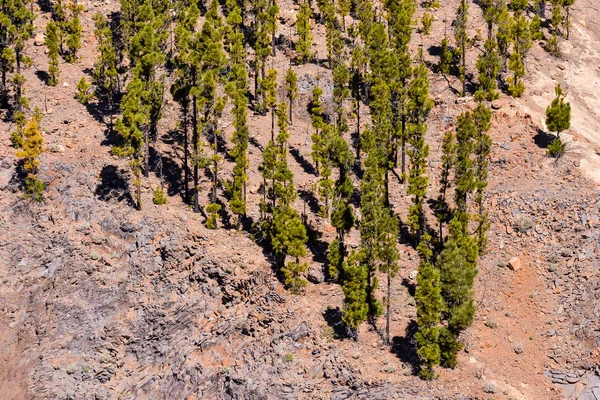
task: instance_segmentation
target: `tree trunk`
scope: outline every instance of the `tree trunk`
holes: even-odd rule
[[[290,125],[294,124],[293,123],[293,114],[292,116],[293,108],[293,100],[290,92],[289,101],[289,115]]]
[[[192,104],[193,108],[192,113],[193,135],[194,163],[194,204],[193,209],[196,214],[200,211],[199,206],[199,200],[198,185],[199,181],[198,166],[199,159],[198,150],[198,143],[199,139],[198,134],[197,102],[196,96],[193,96]],[[193,86],[196,87],[196,78],[195,71],[193,71]]]
[[[189,200],[189,164],[188,160],[189,156],[188,135],[188,113],[187,98],[185,101],[183,120],[184,149],[184,197],[186,204]]]
[[[275,117],[275,109],[273,106],[271,109],[272,124],[271,137],[271,141],[275,142],[274,141],[274,137]]]
[[[145,144],[144,142],[145,152],[145,162],[144,175],[147,179],[149,175],[149,128],[147,125],[144,130],[144,138]]]
[[[391,341],[390,340],[390,322],[391,288],[391,279],[390,266],[388,262],[387,279],[387,294],[386,317],[386,336],[385,340],[387,345],[390,345]]]
[[[218,174],[218,164],[217,160],[218,148],[218,138],[217,131],[215,127],[213,127],[213,148],[214,146],[213,155],[213,167],[214,171],[213,188],[212,199],[213,203],[217,203],[217,196]]]
[[[356,157],[357,159],[360,163],[361,157],[361,132],[360,127],[361,129],[360,120],[360,96],[358,96],[357,101],[357,136]]]

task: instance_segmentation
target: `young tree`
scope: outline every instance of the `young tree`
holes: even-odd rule
[[[67,35],[66,44],[69,51],[65,57],[66,61],[73,64],[77,58],[77,52],[81,47],[82,28],[79,16],[84,9],[83,5],[76,2],[71,2],[68,7],[71,15],[65,25],[65,30]]]
[[[60,73],[59,64],[59,43],[58,26],[54,22],[50,21],[46,27],[46,43],[48,50],[48,55],[49,65],[48,72],[49,76],[47,84],[51,86],[56,86],[58,83],[58,78]]]
[[[440,273],[441,288],[445,306],[444,310],[447,315],[447,325],[441,329],[439,342],[441,350],[441,364],[447,367],[454,368],[456,364],[456,355],[461,346],[458,340],[460,333],[472,324],[475,312],[473,284],[477,273],[478,246],[474,239],[467,234],[465,223],[456,218],[450,224],[450,235],[448,240],[444,243],[444,247],[438,258],[437,262]]]
[[[40,162],[38,157],[44,152],[43,145],[44,141],[39,126],[39,122],[34,116],[26,126],[23,132],[22,150],[17,151],[17,157],[22,158],[23,168],[27,174],[25,181],[25,196],[39,202],[43,201],[43,194],[44,184],[37,176]]]
[[[513,71],[513,76],[508,78],[509,88],[508,90],[512,97],[520,97],[525,88],[522,80],[520,80],[525,74],[524,60],[532,45],[531,34],[529,27],[529,23],[523,12],[524,8],[515,8],[515,16],[512,23],[511,29],[511,33],[513,45],[513,51],[510,56],[509,65],[509,69]]]
[[[468,29],[468,4],[466,0],[461,0],[460,4],[458,8],[455,23],[455,39],[457,44],[457,48],[460,61],[459,71],[460,71],[459,77],[462,84],[461,96],[466,96],[466,81],[465,77],[466,71],[466,54],[467,46],[469,41],[467,29]]]
[[[438,71],[445,75],[449,74],[452,61],[452,53],[449,48],[449,43],[447,38],[444,38],[441,43],[441,47],[440,60],[438,66]]]
[[[385,341],[387,345],[391,344],[390,328],[391,310],[391,282],[395,277],[399,269],[398,261],[400,256],[397,246],[399,238],[399,222],[397,216],[392,214],[390,210],[386,210],[389,212],[383,212],[379,223],[380,235],[378,239],[379,244],[378,249],[378,258],[381,260],[380,271],[386,274],[387,284],[386,311]]]
[[[92,86],[85,78],[86,77],[82,77],[78,83],[77,86],[78,91],[76,95],[77,100],[82,104],[87,104],[91,98],[93,98],[94,94],[93,92],[89,92]]]
[[[570,128],[571,108],[570,103],[564,101],[565,97],[563,94],[561,86],[557,85],[555,89],[556,97],[546,109],[546,125],[551,132],[556,132],[557,138],[560,138],[560,133]]]
[[[406,145],[408,140],[407,117],[408,90],[410,79],[413,75],[412,66],[412,61],[409,49],[409,46],[412,34],[412,20],[416,7],[416,3],[411,0],[386,0],[385,4],[388,11],[388,23],[394,50],[392,54],[398,59],[392,63],[396,65],[396,69],[391,87],[392,91],[392,108],[394,123],[396,127],[395,140],[401,140],[401,177],[403,184],[406,176]],[[394,149],[394,165],[397,165],[397,151]]]
[[[127,91],[121,103],[122,118],[117,120],[115,125],[116,131],[121,135],[121,143],[112,149],[113,153],[122,156],[130,158],[130,166],[134,177],[133,182],[136,188],[135,198],[137,202],[137,209],[142,209],[141,194],[141,168],[142,148],[144,145],[144,131],[150,119],[150,112],[148,104],[143,101],[144,90],[142,81],[135,76],[128,84],[126,89]]]
[[[270,109],[271,115],[271,140],[274,141],[275,131],[275,118],[277,103],[277,70],[273,69],[270,69],[267,74],[266,78],[261,80],[260,84],[262,93],[264,93],[264,105],[260,106],[264,114]]]
[[[293,102],[296,98],[298,94],[297,78],[297,74],[290,68],[286,71],[285,80],[285,88],[289,102],[289,116],[290,124],[293,124],[293,118],[292,114],[293,106]]]
[[[408,128],[410,148],[408,152],[411,164],[408,182],[407,193],[413,196],[413,203],[409,209],[408,225],[415,236],[418,240],[425,230],[425,218],[423,210],[423,204],[428,186],[427,165],[429,153],[429,146],[425,142],[425,134],[427,130],[426,120],[434,104],[429,95],[429,83],[426,65],[422,62],[415,71],[415,76],[408,90]]]
[[[320,174],[320,165],[327,156],[325,150],[323,130],[325,125],[323,119],[323,107],[321,97],[323,95],[323,91],[317,83],[312,92],[312,99],[309,105],[309,112],[311,116],[312,126],[315,131],[311,136],[312,144],[313,142],[311,156],[315,165],[318,174]]]
[[[473,119],[476,132],[474,148],[474,153],[475,157],[474,164],[474,175],[475,201],[478,209],[477,220],[478,224],[477,231],[477,243],[480,254],[485,251],[487,244],[487,238],[486,233],[489,227],[488,214],[484,205],[484,191],[488,184],[488,171],[490,150],[492,145],[492,141],[488,133],[491,126],[491,110],[483,104],[479,104],[473,112]]]
[[[489,39],[484,43],[485,50],[478,58],[476,66],[479,72],[479,87],[475,94],[475,100],[479,102],[486,100],[491,101],[499,98],[499,94],[496,89],[497,87],[497,78],[502,66],[502,61],[497,51],[497,45],[495,41]]]
[[[248,158],[248,152],[249,132],[247,124],[247,93],[248,79],[244,57],[244,37],[239,25],[242,23],[241,12],[238,6],[234,4],[230,11],[227,21],[231,29],[228,37],[231,66],[229,82],[225,88],[234,106],[233,111],[234,122],[233,123],[235,130],[232,136],[233,149],[229,152],[236,162],[233,171],[233,178],[228,187],[230,198],[229,204],[232,211],[237,217],[237,223],[239,228],[242,216],[246,216],[247,204],[247,194],[246,187],[248,178],[247,171],[249,163]]]
[[[420,370],[419,375],[424,379],[430,380],[435,378],[435,374],[434,367],[440,363],[440,353],[439,336],[441,317],[441,313],[444,307],[443,299],[441,293],[440,271],[432,265],[432,252],[429,246],[430,236],[425,233],[417,249],[420,256],[420,263],[418,269],[415,297],[417,312],[417,322],[418,330],[415,336],[420,364]]]
[[[467,202],[468,196],[474,189],[473,162],[472,158],[473,148],[473,139],[476,135],[476,130],[471,112],[466,111],[458,117],[456,129],[456,149],[455,172],[455,202],[457,211],[463,215],[468,215],[468,206]]]
[[[347,328],[348,335],[356,341],[358,338],[358,326],[367,319],[369,309],[368,298],[368,268],[363,262],[363,258],[360,252],[352,252],[345,262],[343,268],[344,278],[342,286],[344,294],[344,302],[342,310],[342,320]]]
[[[439,225],[439,235],[438,240],[441,245],[443,242],[443,226],[444,222],[447,222],[451,212],[447,199],[447,191],[450,186],[450,175],[455,163],[456,154],[455,156],[456,148],[454,135],[451,131],[447,131],[443,137],[442,146],[442,155],[441,159],[442,165],[442,170],[440,180],[440,192],[437,199],[435,212]]]
[[[108,104],[110,119],[109,128],[111,132],[113,128],[114,100],[120,90],[119,73],[119,60],[118,51],[113,40],[112,31],[105,17],[100,14],[94,15],[95,29],[95,34],[98,44],[99,57],[94,66],[93,81],[96,87],[95,94],[97,98],[101,101],[105,99]]]
[[[309,1],[305,0],[300,6],[297,18],[296,27],[298,38],[296,45],[297,61],[300,64],[312,61],[314,56],[312,52],[313,35],[310,22],[312,14],[312,10],[310,6]]]

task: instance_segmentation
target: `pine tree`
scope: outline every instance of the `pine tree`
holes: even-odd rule
[[[488,40],[493,40],[493,31],[494,25],[497,25],[501,17],[502,10],[505,6],[504,4],[504,0],[483,0],[478,3],[482,9],[484,19],[487,25],[488,35]]]
[[[286,71],[285,80],[285,88],[289,102],[289,119],[291,124],[293,124],[293,118],[292,114],[293,106],[293,102],[296,98],[298,94],[297,78],[297,74],[290,68]]]
[[[84,6],[75,2],[71,2],[68,7],[70,13],[70,17],[65,25],[66,34],[67,34],[66,44],[69,50],[65,57],[66,61],[73,64],[77,58],[77,52],[81,47],[82,28],[79,17],[84,8]]]
[[[395,277],[399,269],[398,261],[400,257],[397,247],[399,231],[399,222],[397,217],[387,210],[389,212],[383,212],[379,224],[380,235],[378,240],[379,244],[378,249],[378,258],[381,260],[380,271],[386,274],[387,286],[386,309],[386,316],[385,341],[387,345],[391,344],[390,328],[391,310],[391,291],[392,281]]]
[[[301,64],[312,61],[314,56],[312,52],[313,35],[310,21],[312,14],[312,10],[308,1],[306,0],[300,5],[300,8],[297,18],[296,27],[298,38],[296,45],[296,50],[297,56],[296,61]]]
[[[46,43],[48,50],[48,55],[49,65],[48,72],[49,76],[48,81],[48,85],[53,86],[57,86],[60,72],[59,65],[59,43],[58,26],[54,22],[50,21],[46,27]]]
[[[16,118],[17,113],[22,113],[24,108],[29,108],[29,101],[24,96],[24,92],[25,78],[22,74],[22,67],[27,67],[32,64],[32,60],[24,54],[25,49],[28,41],[32,36],[34,29],[33,23],[35,16],[32,11],[28,8],[26,0],[14,0],[6,5],[6,14],[8,18],[5,22],[9,29],[10,38],[8,42],[12,44],[12,54],[7,54],[7,59],[12,60],[13,53],[16,67],[15,73],[12,78],[13,89],[14,93],[14,102],[16,110],[15,117]]]
[[[466,96],[466,81],[465,77],[466,71],[466,54],[467,46],[469,41],[467,29],[468,19],[468,4],[466,0],[462,0],[457,11],[457,16],[455,22],[455,39],[457,44],[457,48],[460,61],[459,71],[460,71],[459,77],[462,84],[461,96]]]
[[[471,112],[466,111],[458,117],[456,129],[456,149],[455,172],[455,202],[458,215],[460,220],[466,224],[465,217],[468,217],[468,206],[467,202],[468,196],[474,190],[475,186],[473,171],[473,161],[472,157],[473,149],[473,140],[476,136],[476,129]]]
[[[456,364],[456,354],[461,347],[458,338],[461,332],[472,324],[475,312],[473,284],[477,271],[478,246],[474,239],[467,234],[464,222],[456,218],[450,223],[450,238],[445,242],[444,247],[437,260],[441,283],[442,295],[445,305],[444,310],[447,315],[447,326],[442,328],[440,333],[441,363],[447,367],[454,368]]]
[[[34,116],[26,126],[23,132],[22,150],[17,151],[17,157],[22,158],[23,168],[27,174],[25,182],[26,197],[39,202],[43,201],[43,194],[44,184],[37,176],[40,162],[38,157],[44,152],[43,145],[44,141],[39,126],[39,122]]]
[[[406,176],[406,145],[408,140],[407,119],[408,88],[410,79],[413,73],[412,68],[412,61],[409,49],[409,46],[412,34],[412,20],[416,7],[416,3],[411,0],[386,0],[385,4],[388,11],[388,23],[394,50],[392,54],[397,58],[392,62],[397,65],[392,85],[392,108],[394,124],[396,127],[395,140],[401,140],[401,176],[403,184]],[[394,165],[397,165],[397,151],[394,150]]]
[[[189,161],[190,157],[190,146],[189,131],[191,126],[194,133],[193,147],[194,151],[194,178],[194,209],[198,212],[197,205],[197,169],[198,159],[197,132],[197,117],[193,117],[189,114],[197,115],[196,100],[192,101],[193,82],[196,78],[197,72],[197,60],[194,56],[193,48],[195,41],[195,27],[199,14],[197,5],[193,4],[188,7],[182,8],[178,14],[175,30],[175,45],[177,52],[174,62],[176,80],[170,89],[173,99],[180,105],[181,121],[179,125],[183,138],[184,201],[189,201],[190,197],[189,187],[190,175]]]
[[[346,31],[346,18],[350,13],[352,6],[352,1],[350,0],[338,0],[337,4],[338,8],[338,12],[342,20],[342,28],[345,33]]]
[[[143,101],[144,90],[142,81],[135,76],[127,85],[127,92],[121,102],[122,117],[116,121],[115,128],[121,137],[121,143],[113,148],[113,153],[122,156],[130,158],[130,164],[134,178],[133,182],[136,189],[136,193],[135,197],[138,209],[142,209],[141,196],[141,168],[142,148],[144,145],[144,131],[150,120],[150,112],[148,104]]]
[[[77,86],[78,91],[76,95],[77,100],[82,104],[86,105],[93,96],[94,96],[93,92],[90,92],[91,87],[92,87],[91,83],[87,82],[86,78],[82,77],[78,83]]]
[[[354,110],[357,120],[356,145],[356,159],[360,161],[361,155],[361,104],[363,100],[363,93],[365,91],[368,63],[368,58],[362,46],[355,44],[351,52],[350,87],[350,92],[352,96],[354,104]]]
[[[264,95],[264,103],[261,107],[265,114],[269,109],[271,113],[271,122],[272,120],[271,129],[271,140],[274,140],[275,132],[275,114],[277,103],[277,70],[273,69],[270,69],[267,74],[265,78],[260,82],[261,90]]]
[[[228,187],[230,198],[229,204],[232,211],[237,217],[237,223],[239,228],[241,216],[246,216],[247,207],[246,188],[248,178],[247,171],[249,163],[248,158],[248,151],[249,133],[247,123],[247,92],[248,80],[244,57],[244,37],[239,25],[242,23],[241,12],[238,6],[234,4],[230,11],[227,22],[231,30],[228,37],[231,66],[229,84],[225,87],[233,105],[233,113],[234,119],[233,123],[235,130],[232,136],[233,147],[230,153],[236,162],[233,171],[233,178]]]
[[[564,101],[565,97],[563,94],[561,86],[557,85],[555,89],[556,98],[552,102],[546,109],[546,125],[551,132],[556,132],[557,138],[560,138],[560,133],[570,128],[571,110],[570,103]]]
[[[490,101],[499,98],[499,94],[496,89],[497,87],[497,78],[502,66],[502,62],[497,50],[497,45],[495,41],[489,39],[484,43],[485,50],[479,57],[476,64],[479,72],[479,87],[475,94],[475,100],[480,102],[485,100]]]
[[[478,224],[477,231],[477,243],[480,254],[485,251],[487,244],[487,238],[486,233],[489,227],[488,214],[484,205],[484,191],[488,184],[488,172],[489,158],[492,142],[488,132],[491,127],[491,110],[483,104],[479,104],[473,112],[473,119],[476,132],[474,148],[474,153],[475,157],[474,164],[474,175],[475,199],[478,210],[477,220]]]
[[[435,379],[435,374],[434,367],[439,364],[441,355],[439,341],[440,322],[444,304],[441,292],[440,271],[432,265],[432,252],[429,247],[430,235],[424,234],[417,250],[418,250],[420,258],[420,263],[418,269],[415,297],[417,312],[417,322],[418,330],[415,336],[417,347],[417,352],[420,362],[420,371],[419,375],[424,379]]]
[[[435,214],[438,220],[439,228],[439,244],[443,243],[443,225],[445,221],[446,223],[451,212],[447,199],[447,191],[450,186],[450,175],[455,163],[455,157],[456,147],[454,135],[451,131],[447,131],[443,137],[442,146],[442,155],[441,159],[442,165],[442,170],[440,180],[440,192],[436,204]]]
[[[418,238],[423,234],[425,227],[425,218],[423,210],[423,204],[428,185],[427,164],[429,153],[429,146],[425,142],[425,134],[427,130],[426,120],[433,106],[433,101],[429,96],[429,83],[426,65],[422,62],[415,71],[415,76],[409,87],[407,108],[408,112],[408,128],[410,148],[408,152],[411,164],[408,182],[407,193],[413,196],[413,204],[409,209],[408,224],[413,234]]]
[[[364,264],[362,255],[358,252],[352,252],[344,263],[343,268],[344,278],[342,286],[344,294],[344,302],[342,310],[342,320],[347,327],[348,335],[356,341],[358,338],[358,326],[367,319],[369,309],[368,298],[368,267]]]
[[[562,23],[564,31],[566,31],[566,38],[568,41],[569,37],[571,24],[571,18],[570,14],[571,6],[574,4],[575,0],[561,0],[562,2],[562,6],[566,11],[566,15]]]
[[[93,81],[96,87],[95,94],[100,101],[106,99],[108,104],[110,117],[109,129],[112,131],[113,127],[114,101],[115,97],[120,91],[119,72],[119,60],[118,51],[113,40],[112,31],[106,20],[106,18],[100,14],[94,15],[95,29],[95,34],[98,44],[99,57],[94,66]]]
[[[512,23],[511,29],[511,33],[513,45],[513,51],[510,56],[509,65],[509,69],[513,72],[513,76],[508,78],[509,88],[508,90],[512,97],[520,97],[524,90],[524,85],[521,79],[525,74],[524,59],[532,45],[531,34],[529,27],[529,23],[520,7],[515,10],[515,16]]]
[[[440,60],[438,66],[438,71],[445,75],[449,74],[452,61],[452,53],[449,48],[449,43],[447,38],[444,38],[441,43]]]

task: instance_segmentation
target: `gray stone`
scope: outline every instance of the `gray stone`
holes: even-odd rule
[[[315,284],[323,283],[325,279],[325,278],[322,265],[311,265],[308,270],[307,279],[311,282]]]

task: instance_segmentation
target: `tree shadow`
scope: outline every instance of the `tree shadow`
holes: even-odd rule
[[[441,48],[442,47],[437,45],[433,45],[429,47],[427,51],[430,56],[434,56],[439,57],[442,53]]]
[[[361,193],[359,189],[355,188],[354,189],[348,201],[348,203],[352,205],[356,208],[360,208],[361,197]]]
[[[417,354],[417,348],[415,339],[415,335],[417,331],[417,324],[415,320],[411,320],[405,331],[405,336],[395,336],[392,340],[391,352],[397,356],[403,363],[411,366],[412,372],[413,374],[417,374],[419,370],[419,358]]]
[[[309,206],[309,210],[314,214],[318,214],[320,212],[320,208],[318,200],[315,197],[312,191],[304,189],[300,189],[298,192],[299,197]]]
[[[53,11],[52,5],[51,1],[47,0],[37,0],[37,3],[40,8],[41,11],[45,13],[49,13]]]
[[[314,228],[313,228],[311,224],[306,224],[307,235],[308,237],[307,246],[313,255],[313,261],[323,264],[327,263],[327,252],[329,247],[328,243],[319,239],[322,237],[322,233]]]
[[[183,170],[179,164],[172,159],[163,154],[161,154],[154,148],[150,146],[150,169],[167,184],[167,194],[170,196],[179,195],[184,199],[182,176]]]
[[[404,277],[401,284],[405,287],[406,287],[410,296],[414,297],[416,293],[416,285],[415,283],[411,283],[409,279],[405,278]]]
[[[539,147],[543,149],[546,149],[553,141],[556,137],[555,135],[551,134],[548,133],[538,128],[537,127],[537,132],[535,136],[533,138],[535,144]]]
[[[39,80],[46,85],[48,85],[48,82],[50,78],[50,76],[48,72],[43,70],[37,70],[35,73]]]
[[[249,143],[253,145],[255,147],[261,151],[261,153],[264,152],[264,149],[262,145],[257,141],[255,137],[250,137],[249,139]]]
[[[100,173],[101,182],[97,186],[95,190],[95,194],[101,201],[110,201],[114,199],[119,202],[125,201],[129,206],[134,206],[134,202],[131,194],[129,185],[127,181],[124,177],[125,172],[112,165],[108,165],[103,167],[102,171]]]
[[[323,313],[323,317],[329,326],[333,329],[334,333],[334,339],[341,339],[348,338],[347,331],[345,325],[342,320],[342,313],[339,307],[334,308],[329,306]]]
[[[292,146],[290,146],[290,153],[294,158],[296,161],[303,169],[306,173],[312,175],[317,176],[317,172],[313,165],[302,155],[298,149]]]

